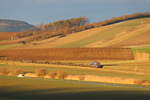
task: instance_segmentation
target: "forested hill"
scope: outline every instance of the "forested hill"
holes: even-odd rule
[[[18,32],[32,29],[34,29],[36,28],[32,25],[27,23],[27,22],[15,20],[1,19],[0,20],[0,32]]]

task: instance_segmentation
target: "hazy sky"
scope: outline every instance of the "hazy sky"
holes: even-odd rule
[[[150,0],[0,0],[0,19],[14,19],[26,21],[32,24],[37,24],[46,23],[58,20],[71,18],[74,17],[87,16],[90,20],[91,22],[95,21],[99,21],[104,20],[109,18],[126,14],[129,14],[137,12],[150,12]]]

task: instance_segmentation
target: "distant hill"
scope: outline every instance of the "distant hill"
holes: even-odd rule
[[[29,24],[26,22],[22,21],[14,20],[0,19],[0,32],[18,32],[27,30],[31,29],[35,29],[35,27],[33,25]]]

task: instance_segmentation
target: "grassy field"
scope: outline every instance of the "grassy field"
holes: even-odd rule
[[[109,47],[109,46],[113,47],[117,47],[121,46],[124,47],[133,46],[137,46],[137,47],[141,45],[142,47],[144,44],[148,44],[150,43],[149,38],[149,30],[150,24],[143,24],[145,25],[134,26],[136,27],[131,30],[122,31],[122,32],[116,34],[112,39],[107,41],[108,42],[102,43],[100,47]],[[96,44],[95,47],[97,46]]]
[[[145,100],[149,100],[150,98],[150,89],[148,88],[138,88],[130,86],[131,87],[125,86],[114,86],[110,84],[107,84],[103,85],[99,83],[86,82],[76,81],[55,80],[51,79],[33,78],[20,78],[4,76],[0,76],[0,100],[92,100],[90,99],[99,100]]]
[[[90,100],[94,98],[94,100],[145,100],[149,100],[150,98],[150,87],[146,87],[137,85],[123,85],[107,83],[86,82],[84,81],[75,81],[59,79],[59,80],[54,79],[34,78],[18,78],[15,76],[0,76],[0,100],[42,100],[40,99],[47,100],[62,100],[60,99],[67,100]],[[107,65],[102,69],[92,68],[88,67],[72,66],[66,65],[44,64],[23,63],[14,61],[0,61],[0,68],[17,69],[22,69],[28,72],[33,72],[38,69],[44,68],[48,70],[49,72],[53,71],[64,71],[68,74],[83,75],[91,75],[104,76],[113,77],[130,78],[146,80],[150,80],[149,78],[150,76],[150,62],[149,60],[141,61],[132,61],[134,60],[126,61],[110,61],[104,60],[106,61],[101,61],[101,63]],[[63,62],[67,63],[67,62],[79,64],[88,64],[92,61],[60,61],[59,62]],[[58,62],[58,61],[51,61],[54,62]]]
[[[150,50],[150,47],[146,47],[140,48],[141,47],[137,48],[132,48],[133,53],[134,52],[137,51],[144,52],[148,52],[149,54]]]
[[[147,61],[101,61],[102,64],[107,65],[102,69],[101,69],[86,67],[74,66],[64,65],[46,64],[39,64],[25,63],[13,62],[1,61],[0,68],[17,69],[21,68],[22,69],[29,72],[33,72],[38,69],[44,68],[51,72],[52,71],[64,71],[69,74],[82,75],[93,75],[102,76],[115,77],[128,78],[132,78],[146,80],[150,80],[150,66],[150,62],[149,60]],[[80,64],[88,64],[92,61],[60,61],[63,62],[68,62]]]

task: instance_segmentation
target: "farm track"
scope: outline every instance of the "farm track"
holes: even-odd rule
[[[112,69],[98,68],[91,68],[87,67],[83,66],[85,67],[81,66],[74,66],[74,67],[70,65],[62,66],[65,68],[73,68],[84,69],[88,70],[86,69],[90,70],[101,71],[114,72],[120,73],[131,74],[144,75],[150,75],[150,73],[143,73],[139,72],[127,71],[121,71]],[[70,66],[72,67],[69,67]]]
[[[150,73],[133,72],[133,71],[120,71],[120,70],[113,70],[114,69],[94,68],[95,67],[91,68],[92,66],[89,65],[85,65],[85,64],[74,64],[74,63],[61,63],[61,62],[58,62],[58,63],[57,62],[56,63],[51,63],[50,61],[49,64],[51,64],[51,65],[66,65],[66,67],[65,68],[71,68],[71,67],[76,68],[78,67],[80,69],[96,70],[97,71],[97,70],[100,70],[100,71],[108,71],[108,72],[118,72],[118,73],[126,73],[126,74],[138,74],[138,75],[144,75],[147,74],[150,75]],[[111,64],[103,64],[104,65],[104,67],[107,67],[107,66],[113,66],[113,64],[112,65]],[[121,66],[121,64],[117,66]],[[68,67],[68,66],[71,66],[71,67]],[[122,64],[123,65],[123,64]],[[74,66],[74,67],[73,66]],[[115,66],[114,67],[115,67]]]

